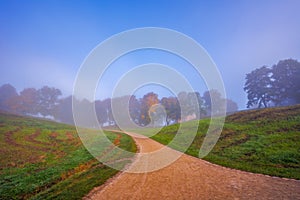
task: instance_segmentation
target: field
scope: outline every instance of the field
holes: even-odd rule
[[[32,118],[0,113],[0,199],[80,199],[95,187],[101,185],[109,178],[115,175],[118,171],[99,163],[83,146],[73,126]],[[300,179],[300,105],[287,107],[272,108],[239,112],[227,117],[220,139],[212,151],[204,159],[213,163],[241,170],[289,178]],[[157,134],[153,135],[158,129],[145,129],[143,133],[151,136],[151,138],[163,144],[169,144],[176,134],[180,134],[183,139],[190,133],[191,128],[196,127],[198,131],[193,143],[185,153],[197,157],[206,132],[209,125],[210,119],[204,119],[199,121],[192,121],[184,123],[182,132],[176,133],[181,124],[175,124],[161,129]],[[136,147],[132,138],[124,134],[105,131],[106,135],[114,145],[131,152],[136,152]],[[102,154],[98,156],[107,156],[109,152],[113,152],[108,158],[114,160],[114,154],[111,147],[104,147],[98,142],[97,147]],[[130,158],[121,160],[118,164],[122,167],[131,162]],[[170,146],[178,150],[181,150],[181,143]],[[95,130],[87,130],[87,137],[94,134]]]
[[[95,187],[101,185],[109,178],[116,174],[118,171],[102,164],[91,155],[83,146],[78,136],[74,127],[49,121],[0,113],[0,199],[80,199],[91,190]],[[114,144],[130,152],[135,152],[136,148],[135,144],[131,137],[124,134],[109,132],[107,130],[106,135]],[[123,166],[131,162],[130,159],[119,162]],[[111,149],[103,149],[102,152],[106,153]],[[87,130],[87,133],[94,132],[91,130]]]
[[[281,177],[300,179],[300,105],[287,107],[271,108],[239,112],[227,117],[221,136],[218,142],[212,151],[204,159],[210,162],[232,168],[258,173]],[[197,157],[204,137],[211,119],[204,119],[199,121],[192,121],[184,123],[184,129],[183,133],[177,133],[179,124],[172,125],[164,128],[151,138],[163,144],[167,145],[173,138],[177,134],[182,134],[182,137],[189,133],[189,129],[198,125],[198,132],[192,144],[185,153]],[[181,143],[170,146],[180,151]],[[151,130],[148,130],[146,134],[150,134]]]

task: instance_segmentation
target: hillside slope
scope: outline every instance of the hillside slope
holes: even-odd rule
[[[76,132],[75,127],[49,121],[0,113],[0,199],[80,199],[93,188],[102,184],[109,178],[116,174],[117,170],[107,167],[94,158],[83,146]],[[136,152],[136,147],[131,137],[120,133],[106,132],[108,138],[116,145],[128,151]],[[123,165],[132,161],[128,160],[119,164]],[[102,150],[107,153],[107,148]]]
[[[268,174],[269,175],[289,178],[300,179],[300,105],[293,106],[244,111],[236,113],[227,117],[221,136],[213,150],[204,159],[214,163],[232,168],[258,173]],[[208,118],[200,121],[192,121],[184,123],[186,128],[183,134],[189,134],[189,127],[198,126],[198,132],[192,144],[186,152],[188,154],[197,157],[210,121]],[[178,129],[179,124],[175,124],[164,128],[157,134],[151,138],[163,144],[167,144],[172,140]],[[173,148],[180,150],[180,144],[175,144]]]

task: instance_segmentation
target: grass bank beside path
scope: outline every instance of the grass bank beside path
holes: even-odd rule
[[[222,133],[217,143],[213,149],[204,159],[210,162],[231,168],[252,172],[287,178],[300,179],[300,104],[293,106],[262,109],[256,110],[242,111],[229,116],[226,119]],[[204,138],[209,125],[210,119],[204,119],[199,121],[195,121],[185,122],[184,127],[184,132],[177,133],[180,124],[176,124],[162,128],[157,134],[151,136],[151,138],[163,144],[168,145],[172,140],[176,134],[191,134],[188,129],[193,127],[198,126],[197,134],[191,145],[185,153],[197,157]],[[180,151],[180,143],[171,146]],[[145,132],[151,133],[150,129]]]

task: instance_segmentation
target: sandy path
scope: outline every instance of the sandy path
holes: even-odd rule
[[[230,169],[215,165],[199,159],[183,154],[177,161],[166,167],[153,172],[143,173],[129,173],[127,172],[121,173],[103,186],[94,189],[85,199],[103,199],[107,200],[114,199],[153,199],[157,200],[162,199],[300,199],[300,181],[284,179],[239,171]],[[145,153],[152,152],[164,147],[164,146],[148,138],[139,138],[132,136],[139,147],[141,153]],[[138,156],[131,166],[133,168],[137,168],[145,165],[142,156]],[[171,153],[178,154],[176,150],[171,150]],[[148,162],[151,163],[151,159],[156,159],[151,157]]]

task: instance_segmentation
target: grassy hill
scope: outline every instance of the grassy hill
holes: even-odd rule
[[[103,184],[109,178],[116,174],[117,170],[108,167],[98,162],[83,146],[78,136],[74,127],[49,121],[0,113],[0,199],[80,199],[92,189],[96,186]],[[128,136],[120,133],[106,132],[107,137],[116,145],[128,151],[135,152],[136,148],[133,140]],[[130,161],[126,160],[119,164],[124,165]]]
[[[213,163],[242,170],[282,177],[300,179],[300,105],[286,107],[272,108],[244,111],[236,113],[227,117],[221,136],[218,142],[212,151],[204,159]],[[197,157],[205,134],[209,125],[210,119],[186,122],[184,134],[189,134],[189,127],[198,126],[198,132],[192,144],[186,152],[188,154]],[[178,130],[179,124],[175,124],[164,128],[157,134],[151,137],[155,140],[164,144],[168,144],[173,138]],[[173,148],[180,150],[180,144],[175,144]]]

